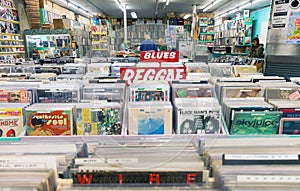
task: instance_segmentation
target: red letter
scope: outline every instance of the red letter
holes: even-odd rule
[[[153,184],[153,180],[154,182],[155,180],[156,184],[160,184],[159,180],[160,178],[159,174],[150,174],[149,177],[149,183],[152,184]]]
[[[86,182],[86,184],[90,184],[92,180],[92,174],[87,175],[89,176],[88,179],[86,173],[85,175],[84,173],[82,178],[80,174],[77,174],[78,180],[79,178],[80,183],[84,185]]]
[[[123,179],[123,178],[122,174],[119,174],[119,184],[122,185]]]
[[[197,183],[195,181],[196,174],[187,174],[187,184]]]

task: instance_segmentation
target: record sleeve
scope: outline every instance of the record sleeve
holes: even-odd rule
[[[267,100],[277,99],[290,100],[294,101],[299,99],[300,97],[300,92],[299,94],[300,87],[298,88],[267,88],[266,91],[266,100],[269,101]]]
[[[175,107],[176,117],[176,133],[179,134],[216,134],[220,133],[220,125],[221,127],[220,118],[219,107],[212,107],[208,108],[202,107],[193,107],[179,105]]]
[[[192,73],[207,73],[209,72],[208,67],[209,66],[205,63],[200,63],[202,62],[198,63],[197,62],[195,63],[186,63],[185,65],[187,69],[187,74]]]
[[[19,136],[22,129],[24,125],[24,122],[23,117],[24,119],[23,112],[23,108],[9,108],[1,107],[0,110],[0,137],[15,137]]]
[[[158,134],[156,135],[172,134],[172,105],[168,102],[129,102],[128,107],[128,125],[129,135],[153,135]]]
[[[221,105],[224,99],[233,98],[264,98],[265,89],[260,87],[223,87],[222,92],[223,95],[222,96],[221,101],[220,99]]]
[[[51,108],[51,105],[46,104],[45,103],[44,108],[38,108],[32,107],[32,106],[26,109],[26,121],[27,135],[30,136],[64,136],[71,135],[73,131],[73,107],[64,108],[60,109]]]
[[[151,82],[147,83],[149,82],[134,83],[130,85],[130,101],[133,102],[137,102],[154,101],[158,101],[156,102],[162,101],[166,102],[170,101],[170,88],[168,84],[166,83],[159,83],[161,82],[155,83],[155,81],[151,81]]]
[[[278,112],[272,111],[274,112],[235,112],[235,114],[231,129],[230,130],[230,134],[237,135],[250,135],[269,134],[277,134],[280,123],[280,120],[282,116],[282,112]]]
[[[6,89],[0,89],[0,102],[3,103],[33,103],[33,90],[27,89],[21,89],[16,87],[15,89],[10,89],[4,88]]]
[[[116,103],[108,103],[104,104],[76,104],[76,119],[77,125],[76,134],[79,135],[121,135],[121,108],[120,104]]]
[[[283,112],[283,116],[280,122],[279,134],[297,135],[300,134],[300,110],[299,108],[295,108],[289,107],[291,108],[280,108],[279,111]]]
[[[172,98],[173,102],[174,102],[176,98],[201,98],[214,97],[214,89],[212,85],[206,84],[172,84]]]

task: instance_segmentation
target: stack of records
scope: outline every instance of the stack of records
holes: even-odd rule
[[[100,76],[107,76],[111,73],[110,72],[111,63],[92,63],[87,65],[87,74],[91,73],[95,73],[99,75]]]
[[[71,104],[55,104],[34,104],[26,108],[26,134],[29,136],[64,136],[73,135],[74,120],[73,122],[74,114],[74,106]]]
[[[173,112],[172,106],[170,102],[148,102],[128,102],[128,127],[129,135],[157,135],[172,134],[172,110]]]
[[[195,63],[186,63],[185,65],[187,69],[187,75],[189,75],[189,73],[209,73],[208,66],[206,63],[201,63],[203,62],[197,63],[197,62]]]
[[[300,100],[290,101],[291,100],[286,100],[282,99],[284,100],[269,100],[270,103],[275,106],[275,108],[283,113],[283,115],[280,121],[279,134],[298,135],[300,134]]]
[[[35,73],[54,73],[58,75],[62,73],[62,66],[56,65],[44,65],[36,67],[35,68]]]
[[[85,74],[87,69],[86,70],[87,65],[85,64],[79,64],[69,63],[64,65],[63,65],[62,69],[62,73],[65,74]]]
[[[61,74],[57,76],[56,79],[58,81],[81,81],[83,80],[83,76],[85,75],[82,74]]]
[[[233,75],[232,67],[230,63],[208,63],[209,69],[209,73],[210,71],[211,76],[216,77],[232,77]]]
[[[130,101],[133,102],[143,102],[148,101],[146,102],[157,101],[161,101],[166,102],[170,101],[170,97],[169,99],[170,93],[170,88],[168,83],[156,82],[155,81],[147,82],[143,81],[143,82],[131,84],[130,87]]]
[[[24,110],[27,105],[28,104],[14,103],[6,104],[1,102],[0,107],[0,137],[19,137],[21,133],[24,126]]]
[[[121,105],[118,103],[110,103],[94,104],[81,103],[76,105],[76,121],[77,125],[76,132],[77,135],[121,135]]]
[[[136,63],[126,63],[118,62],[114,62],[111,66],[111,76],[114,77],[119,77],[120,75],[120,68],[124,68],[135,67],[136,65]]]
[[[79,102],[80,98],[80,88],[81,86],[77,84],[67,84],[56,83],[52,84],[45,84],[40,86],[37,90],[37,103],[75,103]]]
[[[214,89],[212,85],[208,84],[197,84],[193,83],[187,84],[182,83],[176,84],[173,83],[172,86],[172,99],[173,103],[176,102],[177,99],[186,98],[201,98],[214,97]]]
[[[256,66],[250,65],[235,65],[234,68],[234,75],[237,77],[248,77],[250,75],[256,74],[258,73],[257,68]]]
[[[222,108],[222,112],[229,132],[231,134],[265,134],[263,133],[270,134],[271,132],[267,131],[272,129],[272,134],[276,134],[279,126],[279,122],[282,115],[282,112],[275,112],[273,106],[265,102],[263,98],[259,99],[259,98],[252,99],[242,98],[244,99],[225,100]],[[268,120],[270,119],[272,118],[272,121]]]
[[[32,79],[44,81],[55,81],[56,79],[57,74],[53,73],[38,73],[36,74],[32,74],[29,79]]]
[[[247,81],[239,81],[227,82],[229,81],[225,82],[221,81],[220,82],[216,82],[215,85],[216,96],[221,103],[222,101],[223,90],[224,88],[235,87],[257,87],[257,85],[246,80]]]
[[[125,83],[112,83],[114,84],[106,83],[103,83],[99,84],[90,84],[86,85],[81,89],[82,91],[82,102],[91,101],[96,102],[94,101],[99,101],[118,102],[122,103],[124,102],[125,92]]]

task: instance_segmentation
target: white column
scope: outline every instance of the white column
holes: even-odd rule
[[[191,37],[193,40],[194,32],[194,30],[193,32],[195,25],[196,27],[196,19],[195,15],[197,14],[197,5],[195,4],[194,3],[193,7],[192,22],[191,33]]]
[[[123,4],[123,9],[124,7],[123,11],[124,9],[123,13],[124,21],[124,41],[127,42],[127,11],[126,4]]]

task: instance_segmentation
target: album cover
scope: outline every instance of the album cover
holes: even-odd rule
[[[52,89],[54,90],[48,89],[37,89],[37,102],[40,103],[75,103],[79,102],[79,92],[74,89],[75,90],[68,89]]]
[[[205,63],[187,63],[185,64],[186,68],[187,74],[192,73],[207,73],[209,72],[208,67],[209,66]]]
[[[216,65],[214,66],[210,65],[209,68],[211,76],[222,77],[229,77],[233,76],[232,69],[232,67],[227,65]]]
[[[224,87],[222,90],[223,95],[221,100],[228,98],[251,98],[260,97],[264,97],[264,88],[258,87]]]
[[[216,134],[220,133],[220,122],[219,111],[217,107],[215,108],[203,108],[193,107],[195,108],[185,106],[181,107],[180,105],[176,107],[176,122],[177,120],[176,127],[176,133],[179,134]]]
[[[161,103],[153,102],[130,102],[128,106],[128,125],[129,135],[156,135],[172,134],[172,105],[168,102],[159,102]]]
[[[33,91],[31,90],[0,90],[0,102],[3,103],[32,103],[33,101]]]
[[[77,127],[76,131],[77,135],[120,135],[121,133],[121,115],[120,113],[121,109],[119,104],[118,107],[116,107],[108,108],[110,107],[104,107],[100,105],[89,105],[90,106],[92,106],[90,108],[86,107],[89,106],[86,104],[86,106],[82,107],[80,106],[76,108],[76,115]]]
[[[73,123],[72,118],[73,118],[72,113],[72,109],[70,109],[58,110],[49,108],[39,109],[35,109],[27,108],[26,111],[26,132],[28,136],[64,136],[71,135],[72,133],[72,127]],[[47,107],[46,104],[45,107]]]
[[[300,88],[267,88],[266,91],[266,100],[278,99],[289,100],[294,101],[299,99],[300,98],[300,94],[299,92]]]
[[[278,132],[281,116],[282,118],[282,112],[278,112],[272,111],[274,112],[235,112],[235,116],[230,130],[230,134],[239,135],[249,135],[268,134],[277,134]]]
[[[247,66],[241,65],[237,65],[235,66],[234,67],[234,72],[235,76],[239,77],[240,76],[246,74],[256,74],[258,73],[257,68],[256,66],[251,66],[253,65]]]
[[[155,89],[157,90],[146,89],[146,90],[131,89],[131,96],[130,101],[138,102],[151,101],[169,101],[168,90],[164,91],[159,88]]]
[[[111,63],[92,63],[87,65],[87,71],[90,73],[108,74],[107,75],[110,73],[110,69]]]
[[[0,108],[0,137],[14,137],[19,136],[20,133],[24,125],[23,118],[23,109],[21,108]]]
[[[278,110],[282,112],[283,112],[283,116],[281,120],[279,132],[279,134],[297,135],[300,134],[300,109],[298,108],[282,108]]]

